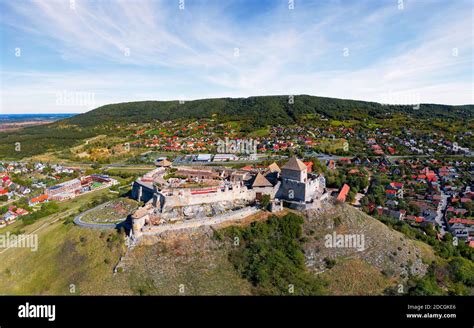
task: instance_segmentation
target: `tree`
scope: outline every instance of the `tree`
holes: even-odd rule
[[[268,207],[270,203],[270,195],[266,194],[265,194],[262,196],[261,203],[262,208],[266,210]]]
[[[474,263],[468,260],[461,257],[457,257],[452,260],[449,263],[450,270],[453,276],[453,280],[456,282],[460,282],[468,286],[474,286]]]

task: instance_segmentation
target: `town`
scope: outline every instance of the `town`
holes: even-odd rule
[[[0,176],[1,180],[0,195],[1,206],[0,227],[4,227],[15,222],[17,218],[33,213],[41,209],[42,205],[51,201],[62,202],[90,192],[107,188],[118,185],[118,181],[107,176],[98,174],[84,175],[84,171],[76,168],[69,168],[58,165],[47,165],[40,163],[36,163],[32,165],[24,163],[11,162],[0,167]]]

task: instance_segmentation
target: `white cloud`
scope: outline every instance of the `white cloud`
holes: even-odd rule
[[[418,94],[423,102],[459,104],[472,103],[473,47],[472,17],[464,14],[469,5],[462,3],[444,5],[443,18],[428,13],[437,6],[410,2],[403,11],[398,11],[396,1],[374,6],[371,1],[352,4],[332,2],[323,4],[298,2],[292,11],[282,5],[249,17],[236,17],[229,7],[241,4],[218,3],[197,5],[186,1],[186,10],[180,11],[177,3],[166,1],[76,1],[76,10],[70,10],[69,1],[42,1],[2,3],[9,9],[3,23],[39,49],[51,49],[47,55],[50,61],[58,60],[55,69],[32,65],[24,68],[2,65],[2,112],[72,112],[71,108],[58,106],[53,101],[58,90],[85,90],[95,93],[97,105],[113,102],[152,99],[175,99],[183,95],[188,99],[207,97],[277,94],[307,94],[377,101],[387,92],[396,92]],[[342,50],[347,47],[350,51],[349,57],[343,57]],[[458,48],[458,56],[453,56],[453,48]],[[76,108],[83,112],[91,108]],[[240,56],[235,56],[236,47]]]

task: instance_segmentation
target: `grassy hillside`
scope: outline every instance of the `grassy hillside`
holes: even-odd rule
[[[124,271],[116,276],[123,285],[129,285],[134,294],[143,295],[251,295],[251,285],[236,272],[227,258],[227,252],[212,237],[212,231],[207,230],[194,233],[180,233],[169,235],[157,244],[147,246],[143,245],[134,249],[127,261]]]
[[[103,232],[80,228],[72,224],[72,218],[81,208],[94,200],[109,194],[107,188],[86,194],[58,204],[60,212],[38,219],[31,224],[26,225],[20,220],[0,230],[1,234],[11,233],[22,234],[36,234],[38,238],[38,248],[36,252],[26,248],[18,248],[0,249],[0,294],[34,294],[69,295],[71,283],[75,286],[76,294],[109,294],[113,289],[117,293],[122,291],[114,284],[108,284],[113,269],[123,252],[123,242],[118,234],[113,231]]]
[[[142,244],[130,251],[123,262],[123,268],[114,276],[113,269],[124,252],[122,236],[114,231],[96,231],[77,227],[70,223],[65,223],[65,217],[60,215],[47,217],[22,228],[24,233],[38,233],[40,242],[37,253],[26,249],[10,249],[0,252],[0,294],[60,294],[69,295],[72,283],[76,289],[76,294],[199,295],[287,295],[291,294],[354,295],[377,295],[401,283],[408,289],[411,283],[433,284],[432,278],[419,280],[424,274],[439,276],[438,270],[449,261],[438,258],[429,245],[411,239],[346,204],[330,208],[323,212],[307,213],[304,221],[299,213],[250,222],[236,226],[222,228],[214,232],[209,228],[195,231],[174,232],[161,237],[158,243],[151,245]],[[365,234],[366,249],[360,252],[349,248],[328,249],[324,245],[324,236],[335,231],[340,234]],[[434,272],[428,264],[434,261],[440,265]],[[442,281],[440,287],[431,287],[439,293],[445,293]],[[470,279],[463,270],[458,272],[463,280]],[[465,263],[453,263],[457,266],[466,268]],[[468,292],[460,285],[455,285],[461,291]],[[240,241],[235,245],[236,235]],[[295,290],[290,292],[290,284]]]
[[[131,285],[134,293],[151,294],[177,294],[180,283],[185,285],[186,294],[220,294],[285,295],[370,295],[383,294],[385,290],[399,283],[407,284],[408,276],[422,277],[427,271],[430,262],[439,260],[430,246],[408,238],[373,218],[349,206],[344,205],[330,208],[322,213],[309,213],[304,220],[297,213],[253,222],[242,225],[223,228],[216,231],[213,236],[210,232],[178,233],[163,238],[158,244],[151,246],[141,246],[134,250],[125,271],[119,276]],[[339,233],[355,234],[362,233],[366,236],[367,249],[361,252],[351,249],[328,249],[324,247],[324,235],[332,232],[334,228]],[[328,266],[328,259],[335,261]]]
[[[388,227],[379,221],[348,205],[336,205],[324,213],[314,212],[308,213],[304,225],[304,230],[308,240],[304,246],[308,267],[330,281],[329,288],[331,294],[345,294],[354,295],[381,294],[386,288],[399,282],[406,282],[409,276],[423,276],[426,272],[429,264],[435,257],[432,249],[428,245],[419,243]],[[331,248],[325,247],[325,236],[334,232],[338,234],[356,234],[364,236],[364,250],[360,251],[354,248]]]

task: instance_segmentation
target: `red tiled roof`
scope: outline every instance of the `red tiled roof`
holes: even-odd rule
[[[337,200],[345,202],[343,201],[345,201],[350,189],[350,186],[346,184],[345,183],[341,190],[338,196],[337,195]]]
[[[39,196],[31,199],[30,201],[31,203],[42,202],[48,199],[48,196],[45,194],[43,194]]]
[[[401,182],[392,182],[389,184],[393,187],[398,188],[398,189],[403,188],[403,183]]]
[[[474,225],[474,220],[470,219],[455,218],[451,218],[449,221],[449,224],[460,223],[468,225]]]
[[[28,211],[22,208],[18,208],[16,211],[17,214],[21,215],[25,215],[29,213]]]

